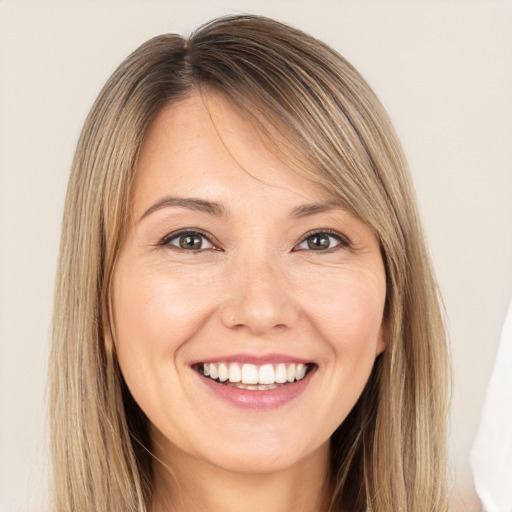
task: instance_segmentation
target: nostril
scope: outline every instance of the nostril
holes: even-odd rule
[[[250,297],[246,296],[224,307],[221,312],[221,318],[223,325],[230,329],[234,329],[239,331],[246,329],[253,334],[258,335],[262,335],[271,331],[281,331],[293,326],[296,322],[298,318],[298,313],[293,305],[284,301],[278,301],[272,300],[264,301],[260,300],[256,297]]]

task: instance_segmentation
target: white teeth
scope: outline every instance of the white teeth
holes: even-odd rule
[[[210,366],[209,370],[210,372],[210,378],[215,380],[216,379],[219,377],[218,372],[217,365],[212,363]]]
[[[260,384],[254,385],[250,385],[239,383],[227,383],[228,386],[235,387],[239,389],[244,389],[253,391],[256,390],[266,390],[275,389],[279,387],[275,384],[266,385]]]
[[[221,382],[226,382],[224,381],[228,380],[228,369],[225,363],[220,363],[218,369],[219,377],[218,377]]]
[[[303,364],[298,364],[296,368],[296,379],[299,380],[303,379],[306,373],[306,366]]]
[[[274,369],[272,365],[273,364],[268,364],[261,366],[259,370],[259,378],[258,383],[261,384],[274,384],[275,382],[275,378]]]
[[[274,384],[267,384],[269,385],[262,384],[258,384],[257,388],[259,389],[257,390],[268,390],[277,388],[278,387]]]
[[[275,366],[271,364],[265,364],[259,367],[253,364],[246,364],[220,362],[220,363],[203,363],[201,373],[205,376],[224,383],[234,384],[243,389],[274,389],[277,384],[293,383],[304,378],[307,372],[308,365],[300,363],[280,363]]]
[[[287,373],[287,378],[288,382],[294,382],[295,378],[295,370],[296,366],[295,364],[291,364],[288,368]]]
[[[278,383],[283,383],[287,382],[287,372],[286,365],[282,363],[281,363],[277,365],[275,372],[275,382]]]
[[[244,384],[258,384],[258,370],[256,366],[252,364],[245,364],[242,366],[241,377],[241,382]]]
[[[236,383],[241,382],[241,373],[240,366],[235,363],[231,363],[229,367],[229,381],[233,383]]]

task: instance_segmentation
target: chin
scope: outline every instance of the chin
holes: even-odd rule
[[[259,428],[257,432],[242,428],[221,438],[217,436],[207,443],[196,444],[197,455],[213,465],[233,473],[250,473],[259,474],[280,472],[294,467],[315,452],[322,451],[329,452],[329,438],[313,440],[307,437],[305,432],[301,432],[296,436],[290,435],[290,428],[284,426],[276,431],[275,425],[270,425],[265,428]]]

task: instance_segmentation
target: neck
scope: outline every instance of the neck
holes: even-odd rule
[[[200,510],[206,512],[238,512],[242,510],[249,512],[288,512],[292,509],[296,512],[320,512],[328,510],[329,494],[329,445],[326,443],[290,467],[271,473],[236,473],[213,465],[206,461],[193,458],[183,453],[173,453],[173,457],[169,459],[171,469],[167,469],[158,462],[155,467],[155,477],[154,498],[150,512],[184,512],[192,510]]]

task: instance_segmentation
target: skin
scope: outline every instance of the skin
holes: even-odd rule
[[[351,410],[367,382],[377,355],[385,348],[384,304],[386,293],[385,273],[378,243],[371,229],[346,211],[331,204],[332,198],[271,153],[248,119],[219,94],[195,94],[164,109],[153,121],[142,145],[133,191],[131,223],[113,276],[113,299],[116,355],[129,389],[150,421],[155,455],[163,462],[156,465],[154,510],[258,511],[277,512],[322,510],[328,486],[329,438]],[[276,352],[306,359],[316,365],[303,394],[278,408],[255,410],[240,409],[212,394],[190,363],[231,354],[264,355]],[[215,202],[222,206],[222,215],[181,205],[163,205],[161,200],[171,196]],[[206,233],[201,250],[182,249],[170,234],[187,228]],[[333,231],[326,250],[311,250],[307,238],[313,230]],[[298,206],[323,203],[322,211],[296,216]]]

